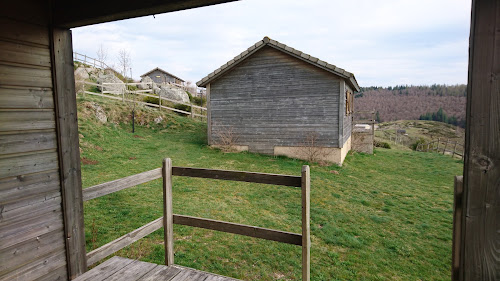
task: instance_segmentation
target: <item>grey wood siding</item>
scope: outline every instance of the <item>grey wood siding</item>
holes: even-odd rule
[[[273,153],[274,146],[299,146],[303,144],[308,134],[318,134],[318,145],[329,147],[338,147],[339,114],[338,109],[340,79],[328,72],[311,65],[271,47],[265,47],[252,55],[210,84],[211,136],[213,143],[217,143],[221,134],[232,130],[237,137],[239,145],[248,145],[250,151],[269,154]]]
[[[37,24],[7,18],[3,14],[0,18],[0,280],[56,280],[59,276],[63,280],[67,279],[65,240],[64,232],[60,175],[57,146],[56,127],[52,80],[49,29],[42,21],[48,21],[48,14],[43,14],[44,9],[29,8],[49,3],[45,1],[32,1],[32,5],[24,3],[25,10],[20,7],[8,10],[16,13],[8,15],[15,18],[17,13],[33,13],[32,21],[41,21]]]
[[[344,115],[343,113],[344,118],[343,123],[343,141],[342,148],[344,143],[348,140],[351,135],[352,129],[352,119],[353,117],[352,112],[350,115],[346,115],[345,112],[345,105],[346,93],[343,93],[344,105],[342,108],[344,111]],[[346,82],[345,85],[346,91],[349,91],[354,94],[354,92],[350,86]]]
[[[156,70],[146,75],[148,76],[156,83],[162,83],[166,82],[175,83],[179,83],[182,81],[180,81],[174,77],[171,76],[161,71],[157,70]],[[161,77],[156,77],[159,76]]]

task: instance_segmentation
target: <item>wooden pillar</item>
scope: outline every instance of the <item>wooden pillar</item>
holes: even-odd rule
[[[453,218],[453,230],[452,257],[452,281],[456,281],[460,280],[459,277],[461,244],[462,234],[462,225],[463,203],[462,197],[463,195],[463,176],[456,176],[454,184],[454,200],[453,211],[454,209]]]
[[[83,204],[78,130],[73,59],[71,31],[67,29],[51,28],[51,48],[54,94],[58,144],[59,162],[59,169],[61,181],[62,201],[66,246],[66,257],[69,279],[73,279],[87,270],[83,212]]]
[[[302,281],[310,281],[310,246],[311,242],[310,237],[310,167],[306,165],[302,167],[302,181],[301,185],[302,193],[302,253]]]
[[[462,219],[462,241],[460,257],[460,280],[500,280],[500,274],[500,142],[500,0],[472,0],[472,8],[471,29],[469,51],[469,64],[467,98],[465,157],[463,174],[464,178],[464,215]]]
[[[173,235],[173,217],[172,194],[172,163],[170,158],[166,158],[163,162],[163,200],[164,204],[163,213],[164,238],[165,256],[165,263],[168,267],[174,264]]]

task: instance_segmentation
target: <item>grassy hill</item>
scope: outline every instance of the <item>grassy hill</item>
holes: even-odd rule
[[[161,113],[163,120],[159,125],[152,120],[160,115],[156,109],[140,108],[137,113],[141,123],[132,134],[127,106],[96,98],[79,96],[78,101],[83,186],[87,187],[159,167],[163,158],[171,157],[175,166],[199,167],[300,175],[301,165],[311,164],[311,181],[312,280],[450,280],[450,270],[452,229],[453,176],[462,173],[462,163],[448,156],[395,149],[376,149],[374,155],[350,153],[342,167],[322,166],[293,159],[246,153],[224,153],[206,146],[206,124],[173,114]],[[235,182],[175,177],[173,183],[174,213],[196,216],[295,232],[300,232],[301,220],[300,191],[294,188]],[[175,260],[178,264],[246,280],[300,280],[301,247],[212,231],[175,225]],[[107,243],[161,216],[162,212],[162,192],[161,179],[84,203],[87,251]],[[163,235],[161,229],[117,254],[163,264]],[[108,115],[108,123],[102,124],[94,116],[96,104],[100,105]]]

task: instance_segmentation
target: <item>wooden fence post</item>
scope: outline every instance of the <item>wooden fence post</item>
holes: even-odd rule
[[[445,155],[446,150],[448,143],[449,139],[447,139],[443,150],[443,155]]]
[[[302,204],[302,281],[309,281],[310,279],[310,221],[310,170],[309,166],[305,165],[302,168],[302,179],[301,184],[302,194],[301,198]]]
[[[161,95],[157,95],[159,96],[159,111],[161,111],[162,104],[161,100],[162,101]],[[153,92],[154,94],[154,91]]]
[[[164,236],[165,258],[165,263],[168,267],[174,264],[173,236],[173,218],[172,195],[172,163],[170,158],[165,158],[163,162],[163,201],[164,205],[163,210],[163,218]]]
[[[453,149],[452,158],[454,157],[456,150],[457,145],[457,141],[455,141],[455,144]]]
[[[452,276],[451,280],[455,281],[459,281],[460,261],[461,246],[462,236],[462,227],[463,205],[463,176],[455,176],[454,185],[454,197],[453,220],[453,226],[452,249]]]

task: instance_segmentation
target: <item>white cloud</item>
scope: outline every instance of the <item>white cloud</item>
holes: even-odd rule
[[[355,73],[359,83],[363,86],[401,84],[466,83],[468,38],[471,0],[442,0],[438,1],[388,0],[373,1],[367,0],[336,1],[326,0],[296,1],[286,0],[246,0],[224,4],[103,24],[73,29],[73,40],[74,50],[94,57],[101,42],[108,48],[110,60],[116,60],[116,55],[121,48],[131,52],[134,77],[138,76],[158,66],[186,80],[197,81],[259,40],[267,36]]]

